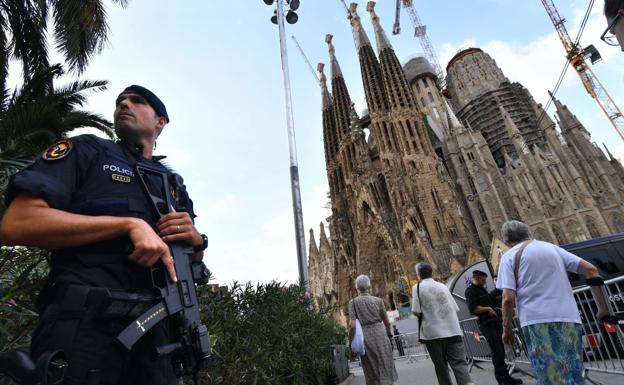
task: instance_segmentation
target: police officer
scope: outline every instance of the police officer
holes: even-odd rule
[[[607,20],[607,26],[602,35],[601,34],[601,39],[608,44],[614,46],[619,46],[624,52],[624,0],[605,0],[604,13]]]
[[[478,270],[474,270],[472,276],[472,284],[466,289],[465,294],[466,301],[470,312],[478,317],[479,328],[489,344],[492,356],[492,361],[495,371],[495,377],[498,383],[503,385],[522,384],[522,380],[511,377],[508,371],[505,361],[505,350],[501,340],[502,334],[502,322],[499,314],[495,309],[501,305],[496,306],[491,296],[485,288],[486,280],[488,276],[485,272]]]
[[[176,368],[170,359],[152,360],[149,353],[153,347],[171,342],[168,322],[161,322],[140,339],[131,352],[126,351],[115,343],[115,338],[131,321],[122,317],[104,318],[101,313],[106,289],[138,293],[151,292],[153,275],[150,268],[159,266],[175,282],[176,274],[167,242],[185,242],[194,247],[193,259],[201,260],[208,239],[195,228],[193,206],[180,177],[165,168],[159,161],[164,157],[152,155],[156,140],[169,120],[164,103],[152,91],[133,84],[118,95],[114,115],[114,126],[119,141],[115,142],[90,135],[83,135],[60,141],[48,149],[27,168],[13,177],[8,186],[5,199],[8,208],[0,226],[0,239],[4,245],[24,245],[49,249],[50,280],[39,297],[40,322],[32,335],[31,354],[35,359],[46,351],[63,349],[69,362],[66,384],[133,384],[166,385],[178,383]],[[159,219],[139,181],[134,166],[137,162],[165,171],[169,176],[173,206],[170,213]],[[151,189],[158,190],[157,181],[148,181]]]

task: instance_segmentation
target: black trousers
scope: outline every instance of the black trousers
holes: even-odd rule
[[[401,339],[399,335],[395,335],[393,339],[396,344],[397,349],[400,357],[405,355],[404,350]]]
[[[495,377],[499,382],[509,378],[509,374],[505,360],[505,350],[502,341],[502,324],[499,322],[491,322],[484,325],[479,325],[481,332],[485,337],[490,347],[492,355],[492,361],[495,371]]]
[[[49,305],[43,314],[39,324],[32,335],[31,356],[36,360],[42,353],[52,350],[63,350],[69,361],[65,385],[178,385],[180,380],[176,377],[172,361],[168,358],[157,361],[152,360],[151,353],[153,347],[169,342],[169,327],[166,321],[158,324],[139,340],[130,353],[116,343],[116,337],[129,322],[119,323],[99,320],[94,310],[88,309],[79,314],[63,314],[59,305]]]

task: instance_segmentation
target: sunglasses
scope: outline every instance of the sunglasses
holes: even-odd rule
[[[615,34],[614,33],[614,29],[616,25],[620,18],[624,16],[624,10],[620,9],[615,17],[610,21],[608,26],[600,37],[600,39],[609,45],[618,47],[619,43]]]

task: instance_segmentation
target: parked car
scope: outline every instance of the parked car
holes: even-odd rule
[[[589,240],[563,245],[561,247],[582,258],[591,263],[597,267],[602,277],[606,280],[618,277],[624,275],[624,233],[617,234],[596,238]],[[573,273],[569,273],[569,278],[573,288],[586,285],[583,277]]]

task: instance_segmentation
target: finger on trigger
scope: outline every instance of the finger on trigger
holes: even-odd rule
[[[164,259],[164,263],[167,269],[171,279],[174,283],[177,282],[177,275],[175,269],[175,267],[173,261],[173,257],[170,255],[166,255],[168,256]]]

